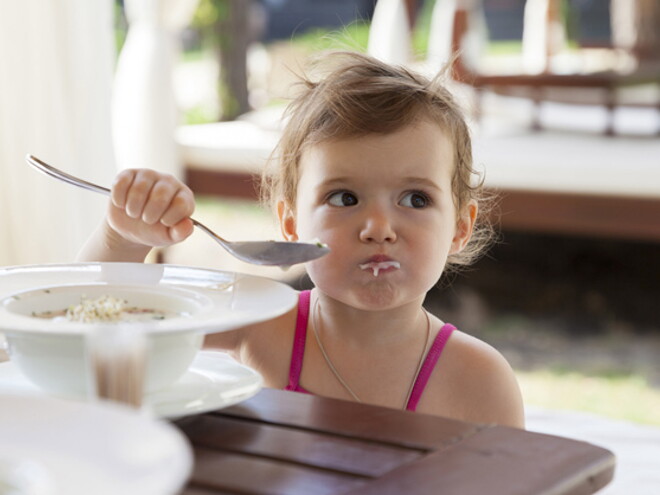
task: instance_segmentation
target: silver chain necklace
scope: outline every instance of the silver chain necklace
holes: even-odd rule
[[[318,325],[316,324],[319,313],[318,300],[316,297],[312,314],[312,328],[317,343],[327,365],[337,380],[356,402],[363,402],[359,397],[351,388],[339,373],[330,358],[321,341],[318,328],[321,327],[321,320],[319,315],[318,320]],[[427,353],[430,339],[430,329],[431,325],[428,313],[422,308],[427,321],[426,341],[417,366],[414,376],[412,380],[403,405],[403,409],[405,409],[412,394],[413,388],[422,366]]]

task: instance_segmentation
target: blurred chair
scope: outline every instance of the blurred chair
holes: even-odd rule
[[[535,104],[532,128],[540,129],[539,108],[541,103],[547,101],[564,103],[601,105],[606,108],[608,116],[604,132],[609,135],[614,134],[613,115],[614,108],[625,103],[618,98],[619,89],[652,85],[660,90],[660,57],[654,61],[646,57],[643,64],[638,60],[629,68],[614,67],[591,71],[575,66],[567,70],[554,63],[564,48],[562,44],[564,39],[556,0],[527,0],[525,7],[522,54],[519,72],[484,70],[470,58],[464,58],[465,44],[470,38],[470,18],[473,14],[469,9],[458,6],[453,13],[451,52],[457,55],[453,65],[453,75],[456,80],[475,88],[476,94],[475,114],[478,120],[482,113],[481,98],[484,91],[491,91],[497,94],[530,98]],[[660,112],[660,96],[656,96],[655,100],[648,100],[637,105],[656,107]],[[635,50],[628,49],[628,58],[635,57]],[[655,132],[660,133],[660,124]]]
[[[634,136],[611,139],[601,134],[597,127],[600,115],[589,112],[600,106],[608,110],[604,133],[613,133],[612,113],[617,105],[628,104],[619,98],[620,87],[660,83],[660,74],[646,52],[646,63],[637,64],[626,72],[621,67],[594,67],[586,52],[592,47],[580,47],[570,59],[563,25],[556,0],[528,0],[524,5],[520,51],[509,55],[492,55],[487,52],[488,32],[482,0],[436,0],[432,11],[427,56],[422,62],[394,55],[394,50],[387,51],[375,40],[387,40],[388,46],[397,45],[396,36],[407,36],[401,2],[379,0],[377,8],[389,15],[374,16],[369,45],[371,54],[390,61],[413,65],[431,75],[450,63],[460,99],[464,93],[476,100],[474,112],[478,124],[483,109],[482,98],[491,94],[517,97],[506,99],[501,115],[488,121],[494,126],[479,126],[473,140],[475,165],[487,169],[485,186],[500,195],[500,217],[492,219],[505,229],[659,241],[660,190],[657,185],[660,171],[656,165],[660,142],[647,136],[650,126],[635,116]],[[532,128],[541,128],[540,107],[543,102],[553,102],[545,110],[560,108],[562,122],[559,129],[536,132],[516,121],[514,106],[522,100],[534,101]],[[610,46],[598,48],[629,61],[637,57],[632,36],[626,50]],[[588,108],[560,105],[556,102],[592,105]],[[659,104],[652,97],[644,104],[654,107]],[[596,117],[596,126],[587,119],[582,114]],[[610,55],[604,59],[607,63],[620,60]],[[545,111],[545,126],[553,122]],[[617,126],[627,132],[634,126]],[[577,120],[573,108],[580,114]]]
[[[383,60],[402,65],[413,64],[432,75],[448,63],[452,63],[455,80],[475,89],[474,115],[479,121],[483,110],[482,97],[485,92],[528,99],[534,103],[531,125],[535,130],[541,128],[540,105],[545,102],[603,106],[606,110],[605,134],[614,134],[613,113],[616,106],[639,106],[660,108],[660,51],[652,49],[660,36],[653,35],[653,27],[660,30],[660,7],[655,7],[646,0],[612,0],[612,41],[596,51],[591,47],[580,45],[577,50],[568,50],[566,29],[558,0],[527,0],[525,4],[520,53],[512,56],[485,56],[488,34],[482,0],[437,0],[432,11],[426,60],[420,63],[413,60],[404,0],[378,0],[369,36],[369,53]],[[624,88],[634,88],[634,96],[621,94]],[[635,33],[635,27],[645,30],[646,34]],[[650,19],[640,19],[640,15],[647,15]]]

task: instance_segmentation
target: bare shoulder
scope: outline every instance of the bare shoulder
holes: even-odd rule
[[[454,331],[447,343],[432,375],[419,408],[423,412],[447,416],[466,421],[481,423],[491,423],[522,428],[524,424],[523,403],[519,387],[512,368],[504,357],[490,345],[461,331]]]

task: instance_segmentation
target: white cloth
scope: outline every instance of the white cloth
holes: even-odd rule
[[[478,71],[483,56],[484,48],[488,36],[486,22],[481,0],[437,0],[433,7],[429,29],[429,35],[426,59],[424,63],[432,74],[443,68],[447,63],[451,62],[454,55],[453,51],[454,23],[456,11],[460,9],[467,12],[467,30],[460,41],[460,56],[464,65],[470,69]]]
[[[429,30],[429,35],[427,53],[427,62],[437,70],[449,62],[453,55],[453,47],[452,45],[455,13],[457,7],[456,0],[437,0],[433,8]]]
[[[403,0],[378,0],[374,12],[370,28],[368,43],[368,53],[374,57],[388,63],[398,65],[408,65],[412,60],[411,38],[407,10]]]
[[[173,86],[173,65],[179,49],[177,36],[179,31],[191,21],[198,0],[125,0],[126,12],[130,25],[127,37],[118,61],[115,79],[112,113],[112,126],[117,163],[120,169],[146,167],[182,177],[182,166],[174,136],[178,121],[178,113]]]
[[[29,153],[71,173],[104,184],[109,184],[115,172],[110,130],[110,106],[112,75],[115,54],[113,28],[113,0],[3,1],[0,5],[0,231],[2,235],[0,246],[0,265],[11,265],[71,261],[105,211],[106,200],[101,196],[74,188],[37,173],[25,163],[24,156]]]

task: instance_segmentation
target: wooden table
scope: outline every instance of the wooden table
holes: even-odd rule
[[[195,454],[195,466],[190,480],[182,495],[256,494],[316,495],[327,494],[393,495],[442,494],[478,495],[591,494],[606,485],[613,477],[615,459],[611,451],[583,442],[504,427],[472,424],[426,415],[264,388],[256,397],[236,406],[215,412],[184,418],[175,423],[191,440]]]

